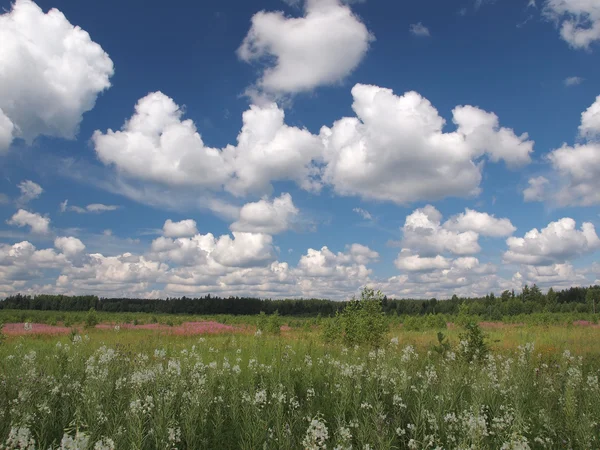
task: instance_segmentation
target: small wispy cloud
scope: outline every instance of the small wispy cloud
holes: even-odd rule
[[[420,22],[415,24],[411,24],[409,28],[410,33],[416,36],[423,37],[427,37],[431,36],[429,29]]]
[[[64,213],[68,211],[75,212],[80,214],[93,213],[99,213],[118,210],[121,206],[113,205],[106,205],[97,203],[93,204],[89,204],[84,207],[73,205],[68,205],[68,199],[60,203],[60,211]]]
[[[565,86],[571,87],[572,86],[580,85],[584,80],[584,78],[576,76],[570,76],[572,77],[567,77],[564,81]]]
[[[17,201],[18,205],[23,205],[36,198],[40,197],[44,190],[41,186],[34,182],[30,180],[25,180],[18,185],[18,187],[21,192],[21,194]]]
[[[361,208],[354,208],[353,211],[358,214],[366,220],[373,220],[373,218],[371,214],[368,211]]]

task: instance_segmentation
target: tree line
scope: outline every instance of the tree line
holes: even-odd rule
[[[283,316],[330,316],[343,311],[349,303],[322,299],[291,299],[277,300],[248,297],[221,297],[209,295],[201,297],[169,297],[164,299],[108,298],[90,295],[78,296],[54,295],[29,295],[15,294],[0,301],[0,309],[67,311],[87,311],[91,308],[107,312],[130,312],[210,315],[221,314],[244,315],[255,315],[261,312],[271,314],[276,311]],[[444,314],[453,315],[459,312],[499,319],[503,316],[509,316],[539,312],[593,312],[600,311],[600,286],[578,287],[555,291],[551,288],[544,294],[536,284],[530,287],[526,285],[521,292],[505,291],[497,297],[493,292],[484,297],[468,298],[453,295],[449,300],[427,299],[394,299],[384,296],[382,300],[382,309],[386,314],[411,315]]]

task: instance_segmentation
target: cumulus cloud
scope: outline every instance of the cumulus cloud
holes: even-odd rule
[[[225,188],[235,195],[242,196],[248,193],[259,194],[269,194],[272,190],[271,181],[292,180],[305,190],[316,191],[320,188],[319,172],[314,162],[321,159],[322,151],[321,141],[307,130],[289,126],[284,123],[284,111],[275,104],[271,103],[261,106],[253,105],[243,113],[243,127],[237,139],[237,146],[228,146],[224,149],[225,157],[234,175]]]
[[[556,190],[546,195],[546,199],[552,200],[562,206],[572,206],[576,205],[587,206],[600,203],[600,140],[596,139],[600,136],[600,95],[589,108],[582,113],[579,131],[581,142],[571,146],[564,144],[559,148],[552,151],[547,155],[547,160],[551,163],[557,177]]]
[[[178,222],[174,222],[170,219],[167,219],[163,226],[163,235],[170,238],[190,237],[195,235],[198,233],[196,220],[191,219],[183,220]]]
[[[36,213],[32,213],[23,209],[19,209],[7,222],[7,224],[19,227],[29,226],[32,232],[38,234],[47,234],[49,230],[50,219],[42,216]]]
[[[544,201],[546,194],[546,188],[549,183],[548,179],[542,176],[531,178],[528,181],[529,187],[523,190],[523,196],[525,202],[538,201]]]
[[[124,125],[121,131],[108,130],[105,134],[96,129],[92,138],[98,158],[106,165],[113,165],[120,171],[135,178],[173,185],[195,185],[211,188],[218,188],[226,181],[230,174],[220,151],[205,146],[191,119],[182,120],[183,111],[172,99],[160,92],[153,92],[139,100],[135,107],[135,113]]]
[[[430,271],[436,269],[446,269],[450,267],[450,260],[440,255],[436,255],[435,257],[422,257],[418,254],[414,254],[408,249],[402,249],[394,263],[399,270],[405,270],[411,272]]]
[[[299,212],[293,203],[291,195],[287,193],[282,193],[280,197],[276,198],[271,201],[267,199],[261,199],[260,201],[246,204],[241,208],[239,220],[233,223],[229,228],[233,231],[238,231],[255,233],[276,234],[283,232],[289,229],[292,225]]]
[[[77,238],[73,237],[57,237],[54,242],[54,246],[58,249],[64,254],[68,257],[70,257],[81,254],[86,248],[82,241]]]
[[[491,215],[466,208],[465,212],[452,217],[444,224],[444,228],[449,230],[462,232],[469,231],[474,231],[484,236],[499,237],[510,236],[516,229],[508,218],[497,218],[493,215]]]
[[[569,288],[573,286],[584,285],[588,283],[584,274],[577,270],[569,263],[562,264],[555,264],[544,266],[524,265],[518,273],[518,277],[522,284],[536,284],[542,288],[549,288],[562,289]]]
[[[414,35],[414,36],[423,37],[429,37],[430,33],[429,29],[420,22],[415,24],[411,24],[409,28],[410,33]]]
[[[40,197],[44,190],[40,185],[30,180],[25,180],[18,185],[21,194],[17,202],[19,204],[25,204],[32,200]]]
[[[600,40],[600,4],[594,0],[547,0],[544,9],[544,14],[559,25],[561,37],[572,47],[576,49],[588,49],[592,43]]]
[[[540,231],[535,228],[526,233],[523,238],[515,237],[508,238],[506,242],[509,248],[504,254],[504,260],[508,262],[539,266],[564,263],[575,257],[592,252],[600,248],[600,240],[597,235],[593,224],[585,221],[579,230],[576,229],[576,222],[571,218],[563,218],[555,222],[550,223]]]
[[[0,15],[0,65],[2,69],[0,73],[0,150],[6,150],[13,138],[22,138],[29,142],[41,135],[71,139],[75,137],[83,114],[93,108],[98,94],[111,86],[109,80],[113,73],[113,62],[98,44],[92,41],[88,33],[80,28],[71,24],[59,10],[53,8],[45,14],[32,0],[16,0],[11,10]]]
[[[259,266],[267,262],[272,262],[275,258],[275,253],[272,243],[272,236],[258,233],[233,232],[233,238],[228,235],[221,236],[217,239],[210,233],[205,235],[199,234],[189,237],[182,237],[175,239],[160,237],[154,240],[151,247],[153,254],[162,261],[171,261],[184,266],[205,265],[219,271],[223,271],[222,267],[252,267]]]
[[[316,178],[318,172],[313,163],[313,159],[318,160],[322,152],[322,145],[318,137],[303,129],[287,126],[284,122],[284,112],[272,102],[261,106],[253,105],[243,113],[243,126],[237,138],[237,145],[229,145],[223,150],[206,147],[193,122],[189,119],[182,120],[183,111],[172,99],[159,92],[154,92],[139,100],[136,106],[134,115],[124,124],[121,131],[95,132],[92,138],[99,158],[105,165],[113,165],[121,173],[131,178],[180,188],[192,186],[219,192],[223,187],[235,195],[266,194],[272,190],[271,182],[278,180],[293,180],[306,190],[316,190],[321,186]]]
[[[270,12],[262,11],[252,16],[251,27],[237,53],[244,62],[262,62],[266,65],[261,77],[256,84],[259,90],[276,94],[290,94],[312,90],[318,86],[335,84],[341,81],[355,69],[364,57],[373,38],[366,27],[349,7],[336,0],[306,0],[304,17],[287,17],[281,12]]]
[[[600,136],[600,96],[598,96],[595,101],[587,110],[582,113],[581,120],[581,124],[579,128],[579,132],[582,137],[590,138],[594,138]]]
[[[513,168],[529,162],[534,142],[527,140],[526,134],[517,137],[511,129],[499,128],[498,119],[495,115],[470,106],[460,106],[453,110],[454,121],[458,127],[455,132],[443,133],[445,122],[430,102],[414,91],[397,97],[391,90],[375,86],[357,84],[351,91],[354,99],[353,108],[357,117],[347,117],[337,121],[331,128],[323,127],[320,134],[325,146],[324,157],[326,164],[323,170],[323,180],[331,184],[337,193],[343,195],[359,195],[367,199],[388,200],[401,204],[422,200],[435,200],[453,196],[460,197],[476,195],[479,191],[482,167],[478,160],[485,155],[494,162],[501,160]]]
[[[411,214],[406,217],[404,225],[402,229],[403,237],[402,246],[418,253],[423,256],[434,256],[441,253],[449,252],[455,255],[466,255],[478,253],[481,249],[478,243],[479,236],[477,232],[470,230],[462,232],[450,230],[441,225],[442,214],[430,204],[424,207],[416,210]]]

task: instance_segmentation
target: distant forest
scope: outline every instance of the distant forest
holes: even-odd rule
[[[276,311],[283,316],[328,316],[344,309],[348,302],[344,302],[321,299],[295,299],[277,300],[243,297],[230,297],[224,298],[208,295],[196,298],[185,297],[160,299],[104,298],[93,296],[37,295],[33,296],[17,294],[0,301],[0,309],[71,311],[86,311],[94,307],[97,311],[114,312],[131,312],[208,315],[221,314],[244,315],[255,315],[263,312],[270,314]],[[478,298],[461,298],[455,295],[450,300],[424,299],[391,299],[385,296],[382,303],[384,312],[393,315],[458,314],[460,305],[465,313],[484,316],[494,319],[509,316],[539,312],[595,312],[600,310],[600,286],[574,287],[559,291],[550,290],[545,294],[534,284],[532,287],[525,286],[521,292],[505,291],[499,296],[491,294]]]

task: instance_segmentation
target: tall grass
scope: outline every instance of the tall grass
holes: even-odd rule
[[[377,350],[323,344],[317,332],[299,332],[288,337],[226,335],[206,337],[168,336],[145,331],[100,331],[91,329],[88,336],[52,338],[11,338],[0,347],[0,448],[29,448],[46,449],[50,448],[129,449],[351,449],[449,448],[456,449],[564,448],[583,449],[600,448],[600,387],[598,381],[600,363],[593,357],[575,355],[567,351],[539,351],[532,343],[507,349],[490,333],[491,353],[483,360],[470,362],[462,356],[469,352],[458,340],[458,330],[447,330],[452,348],[440,354],[428,348],[436,340],[434,332],[409,332],[391,340]],[[515,342],[535,335],[515,335]]]

